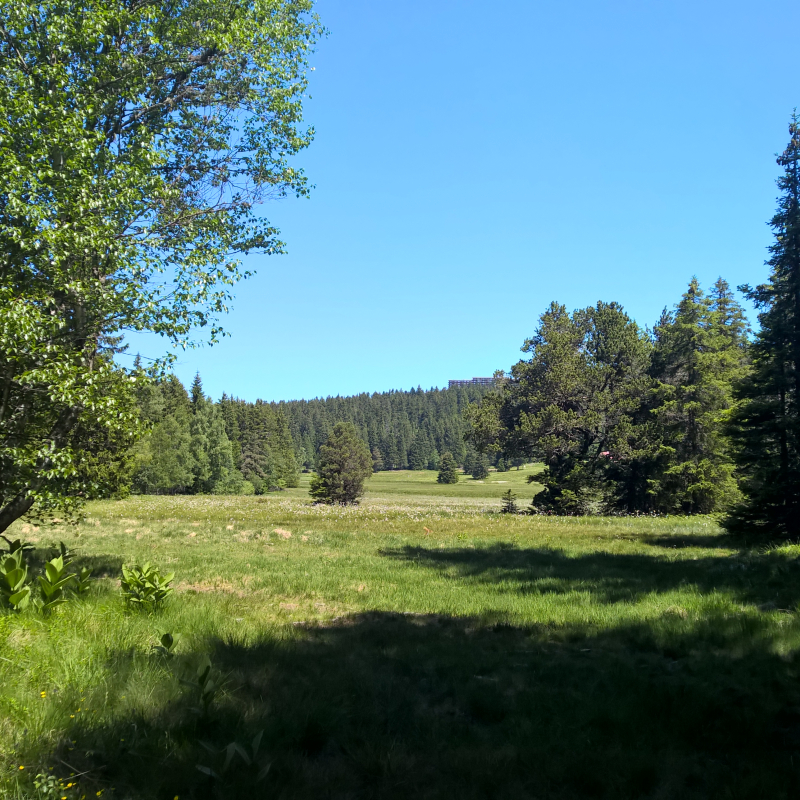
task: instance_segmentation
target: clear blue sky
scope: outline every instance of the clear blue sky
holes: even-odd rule
[[[238,287],[236,304],[225,324],[233,336],[217,346],[181,354],[176,373],[186,383],[199,369],[208,394],[277,400],[437,385],[510,367],[551,299],[576,309],[601,299],[619,301],[640,324],[652,324],[663,306],[675,303],[693,274],[707,287],[721,274],[733,285],[763,281],[778,172],[773,156],[788,142],[787,121],[800,96],[796,56],[799,3],[661,0],[485,3],[477,0],[319,0],[318,11],[330,33],[316,52],[306,119],[317,128],[316,141],[299,161],[316,187],[309,200],[286,200],[266,205],[263,213],[281,229],[289,255],[248,259],[259,274]]]

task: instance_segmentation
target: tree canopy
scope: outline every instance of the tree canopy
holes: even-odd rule
[[[223,333],[219,319],[229,308],[232,286],[243,276],[237,257],[250,251],[280,252],[278,232],[254,210],[264,199],[308,192],[305,176],[290,164],[292,157],[310,143],[313,131],[301,127],[308,55],[321,31],[310,0],[189,0],[169,9],[151,0],[56,0],[4,2],[0,16],[0,173],[4,175],[0,203],[0,532],[36,503],[39,510],[68,509],[99,490],[99,483],[79,470],[79,423],[86,418],[112,436],[133,436],[136,416],[130,376],[111,358],[126,331],[153,331],[178,346],[190,346],[199,327],[213,343]]]

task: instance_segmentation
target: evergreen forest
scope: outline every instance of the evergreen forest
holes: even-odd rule
[[[254,494],[298,486],[299,472],[314,470],[319,452],[338,422],[351,422],[371,452],[373,470],[410,469],[438,469],[440,454],[451,451],[459,463],[468,467],[478,454],[465,440],[467,428],[464,413],[468,406],[481,400],[488,388],[473,386],[426,390],[416,389],[343,397],[270,403],[259,400],[250,402],[224,394],[217,403],[205,395],[199,374],[188,391],[173,374],[157,380],[144,382],[138,392],[137,403],[147,432],[130,453],[129,468],[118,485],[118,491],[151,494]]]

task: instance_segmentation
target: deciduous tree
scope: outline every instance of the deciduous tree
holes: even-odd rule
[[[0,531],[37,505],[39,511],[68,510],[94,489],[80,477],[72,434],[82,419],[111,432],[132,430],[137,415],[128,398],[132,379],[110,357],[125,330],[152,331],[181,347],[191,345],[196,327],[205,328],[212,343],[222,334],[218,318],[228,310],[232,287],[242,276],[237,257],[250,251],[280,252],[278,232],[254,211],[261,200],[307,191],[306,179],[289,162],[312,138],[302,126],[301,102],[306,86],[306,58],[321,30],[308,0],[190,0],[168,7],[150,0],[0,0],[0,174],[4,175],[0,195]]]

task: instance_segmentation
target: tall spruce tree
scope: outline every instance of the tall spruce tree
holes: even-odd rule
[[[441,457],[439,467],[439,473],[437,477],[437,482],[443,484],[454,484],[458,482],[459,478],[457,470],[457,464],[453,455],[449,452],[444,452]]]
[[[726,527],[750,537],[800,537],[800,166],[800,120],[795,112],[789,125],[790,141],[776,162],[785,170],[777,182],[781,193],[771,225],[775,236],[767,263],[771,271],[768,282],[754,287],[740,287],[759,309],[760,328],[751,347],[752,372],[740,385],[737,392],[740,402],[732,415],[729,431],[735,445],[735,458],[745,499],[727,518]]]
[[[733,383],[742,377],[747,365],[747,326],[743,312],[723,279],[718,280],[710,296],[706,296],[695,277],[673,312],[665,312],[654,330],[655,343],[652,360],[651,373],[656,381],[654,414],[659,445],[653,453],[650,491],[654,498],[654,510],[666,513],[707,513],[723,510],[739,500],[729,443],[723,432],[723,419],[733,404],[732,391]]]
[[[317,475],[312,477],[310,485],[310,495],[317,502],[346,505],[355,503],[363,493],[365,480],[372,475],[372,457],[366,444],[359,436],[353,423],[340,422],[335,425],[329,438],[320,451]]]

